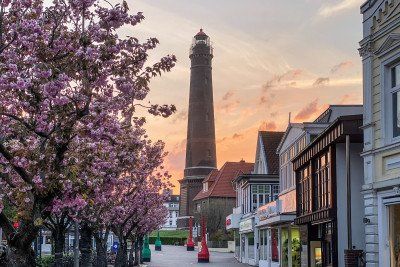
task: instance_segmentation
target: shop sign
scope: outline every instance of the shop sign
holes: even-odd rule
[[[240,214],[230,214],[230,215],[226,217],[226,220],[225,225],[227,230],[232,229],[238,229],[239,227],[239,223],[241,216]]]
[[[240,222],[239,227],[239,231],[248,231],[253,229],[253,219],[251,218]]]
[[[258,209],[257,214],[260,222],[261,221],[262,221],[279,214],[279,200],[265,204],[267,205],[265,205],[262,206]]]
[[[296,192],[297,191],[293,190],[289,192],[278,197],[281,202],[281,213],[287,213],[296,212]]]

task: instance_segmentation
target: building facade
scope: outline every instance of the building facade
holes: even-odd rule
[[[164,205],[168,210],[168,214],[164,224],[162,227],[162,230],[176,230],[177,226],[177,220],[179,216],[179,200],[180,196],[178,195],[171,195],[168,201],[164,203]]]
[[[212,71],[212,67],[213,49],[211,45],[210,38],[201,30],[194,36],[192,45],[190,51],[191,69],[187,135],[186,154],[186,161],[184,173],[184,177],[180,182],[180,208],[179,213],[183,218],[178,223],[179,227],[187,226],[187,216],[192,216],[195,208],[193,201],[194,197],[202,190],[202,181],[211,171],[216,169],[216,149],[213,100]]]
[[[400,0],[368,0],[361,7],[361,12],[363,16],[363,37],[359,49],[363,65],[364,121],[363,125],[364,135],[364,146],[362,155],[364,159],[364,183],[363,188],[365,211],[366,256],[367,266],[391,267],[400,265],[400,142],[400,10]]]
[[[220,170],[213,170],[203,182],[203,188],[194,199],[194,202],[196,206],[195,217],[199,223],[201,215],[207,218],[207,225],[208,241],[226,241],[231,240],[225,230],[226,217],[230,214],[236,203],[236,195],[232,181],[240,175],[250,173],[254,168],[254,163],[248,163],[243,160],[239,162],[227,162],[222,166]]]
[[[254,170],[252,174],[239,175],[234,182],[236,190],[236,206],[233,211],[226,219],[226,228],[234,232],[235,240],[235,256],[240,262],[247,263],[254,266],[258,265],[259,257],[259,249],[260,243],[258,231],[258,222],[257,209],[262,206],[278,198],[279,190],[279,161],[276,153],[276,149],[283,135],[283,132],[260,131],[258,135]]]
[[[363,166],[360,154],[362,150],[363,134],[360,128],[362,124],[362,114],[358,115],[342,116],[338,118],[293,159],[293,167],[296,174],[296,191],[297,211],[295,224],[301,226],[301,232],[300,239],[302,250],[302,266],[345,266],[345,256],[355,255],[364,249],[365,245],[364,229],[360,226],[363,222],[364,215],[363,210],[363,198],[361,191],[363,180]]]

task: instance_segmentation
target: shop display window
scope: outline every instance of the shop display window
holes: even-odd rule
[[[268,240],[267,234],[267,230],[260,230],[260,260],[267,260]]]
[[[291,231],[291,251],[292,263],[292,267],[300,267],[301,265],[301,249],[300,236],[300,232],[298,228],[292,228]]]
[[[247,235],[248,243],[248,258],[250,259],[254,259],[255,255],[254,254],[254,233],[250,233]]]
[[[278,237],[278,229],[271,229],[271,260],[274,262],[279,262],[279,251],[278,246],[279,242]]]
[[[289,233],[288,228],[282,228],[281,231],[281,239],[282,257],[281,266],[284,267],[289,267]]]
[[[397,205],[390,205],[389,208],[389,236],[390,256],[390,266],[393,267],[399,267],[400,265],[400,204],[395,204]]]

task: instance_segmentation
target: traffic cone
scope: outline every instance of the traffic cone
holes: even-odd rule
[[[191,216],[189,219],[189,232],[187,244],[186,247],[187,245],[187,251],[194,251],[194,247],[195,245],[193,241],[193,235],[192,231],[193,227],[193,219]]]
[[[206,241],[206,227],[204,217],[202,217],[202,235],[201,248],[198,254],[198,263],[208,263],[209,261],[209,253]]]

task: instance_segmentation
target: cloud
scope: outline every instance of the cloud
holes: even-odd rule
[[[331,74],[337,73],[337,72],[345,70],[350,68],[354,66],[354,63],[350,61],[345,61],[343,62],[342,62],[332,67],[332,69],[330,71]]]
[[[294,119],[297,121],[302,121],[306,120],[310,118],[319,110],[318,107],[318,98],[317,98],[311,102],[301,109],[299,113],[296,115]]]
[[[225,93],[225,94],[222,98],[223,101],[226,101],[233,97],[235,94],[235,92],[231,90],[229,90],[229,91]]]
[[[263,121],[260,126],[259,129],[261,131],[273,131],[277,130],[278,127],[277,126],[275,122],[271,121]]]
[[[232,137],[232,139],[242,139],[244,137],[243,134],[237,133],[235,133]]]
[[[330,77],[320,77],[318,78],[314,81],[313,86],[321,86],[329,84],[330,79],[328,78]]]
[[[289,86],[296,85],[296,82],[293,80],[296,80],[302,77],[304,73],[304,71],[300,69],[293,69],[279,75],[275,75],[272,79],[268,80],[263,86],[261,91],[266,92],[273,87],[278,86],[283,84]]]
[[[183,121],[187,120],[188,114],[187,110],[183,110],[179,112],[174,115],[173,116],[173,123],[175,123],[179,121]]]
[[[318,16],[325,18],[331,17],[353,8],[358,7],[362,4],[362,0],[342,0],[338,2],[333,4],[327,4],[321,7],[318,12]]]

